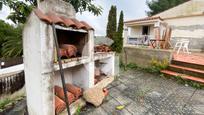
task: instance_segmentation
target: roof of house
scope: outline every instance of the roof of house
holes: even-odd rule
[[[158,19],[162,20],[174,18],[181,18],[195,16],[199,16],[204,15],[204,0],[187,0],[187,2],[185,2],[179,5],[162,12],[153,16],[139,19],[134,20],[126,21],[124,23],[141,22],[146,21],[150,21]]]
[[[49,24],[53,24],[51,23],[62,25],[68,27],[72,27],[76,29],[81,29],[88,30],[93,29],[89,24],[83,21],[79,21],[76,19],[72,18],[68,18],[60,16],[59,17],[56,13],[52,12],[49,12],[45,14],[40,10],[39,9],[35,9],[34,12],[39,19]]]
[[[156,17],[147,17],[139,19],[131,20],[123,22],[125,23],[138,22],[151,20],[155,20],[159,19],[160,20],[164,20],[158,16]]]

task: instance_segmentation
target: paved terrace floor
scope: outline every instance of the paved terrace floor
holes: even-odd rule
[[[109,95],[104,102],[100,107],[96,108],[90,105],[83,109],[81,113],[83,115],[174,115],[178,115],[176,114],[183,115],[204,115],[204,90],[200,90],[187,86],[179,84],[174,80],[161,77],[140,71],[130,70],[123,73],[108,87],[110,91]],[[124,109],[120,111],[115,109],[119,105],[125,105]]]
[[[198,53],[186,54],[182,53],[178,54],[175,53],[173,56],[173,59],[178,61],[191,63],[195,64],[204,65],[204,53]]]

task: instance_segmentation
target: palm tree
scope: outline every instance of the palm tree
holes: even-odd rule
[[[21,56],[23,52],[22,43],[22,31],[23,27],[24,26],[20,25],[16,28],[15,28],[14,32],[14,36],[9,36],[5,37],[5,41],[7,41],[2,44],[2,53],[4,58],[12,57],[16,57]]]

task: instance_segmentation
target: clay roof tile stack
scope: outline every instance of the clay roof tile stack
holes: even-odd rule
[[[83,21],[79,21],[76,19],[72,18],[68,18],[61,16],[56,15],[54,12],[49,12],[45,14],[40,10],[39,9],[35,9],[34,12],[39,19],[49,24],[53,24],[51,23],[62,25],[68,27],[72,27],[76,29],[92,30],[94,29],[87,23]]]

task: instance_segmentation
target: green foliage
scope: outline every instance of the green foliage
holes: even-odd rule
[[[123,32],[124,18],[123,11],[121,11],[118,26],[117,33],[115,33],[113,37],[114,43],[112,45],[112,49],[118,53],[122,53],[121,52],[123,48]]]
[[[7,18],[14,22],[16,24],[22,23],[23,24],[25,23],[27,18],[31,12],[33,8],[37,6],[37,0],[21,0],[23,1],[17,0],[1,0],[0,5],[0,10],[2,9],[3,3],[6,7],[7,5],[12,11]],[[77,12],[81,12],[87,11],[91,12],[95,15],[101,15],[102,11],[102,7],[101,6],[97,6],[91,2],[93,2],[93,0],[64,0],[67,2],[71,3]]]
[[[33,4],[29,4],[25,2],[27,1],[23,0],[25,1],[13,0],[2,0],[2,2],[4,5],[9,7],[12,11],[7,18],[8,19],[9,19],[16,24],[23,23],[25,23],[27,18],[31,12],[33,7],[34,7]]]
[[[175,76],[174,79],[176,79],[177,82],[183,84],[185,84],[186,86],[186,84],[194,88],[199,89],[204,89],[204,84],[199,83],[194,81],[187,80],[182,78],[182,75],[177,75],[179,76]]]
[[[150,11],[147,12],[147,15],[150,16],[157,14],[171,8],[183,3],[189,0],[147,0],[146,3],[150,10]]]
[[[11,97],[4,98],[6,99],[1,99],[0,102],[0,112],[4,111],[5,109],[9,108],[13,105],[16,104],[16,103],[26,97],[22,96],[24,95],[21,96]]]
[[[81,111],[81,108],[83,107],[79,106],[78,105],[75,115],[80,115]]]
[[[122,66],[123,68],[124,66],[125,70],[132,69],[136,69],[145,71],[149,73],[160,73],[160,71],[167,68],[169,64],[167,59],[165,59],[161,61],[154,59],[152,59],[151,64],[151,66],[146,68],[142,67],[140,67],[137,65],[133,63],[130,63],[126,65]]]
[[[117,35],[115,35],[116,31],[117,17],[117,10],[116,6],[111,6],[111,8],[109,12],[108,19],[107,27],[106,32],[106,36],[112,39]]]
[[[5,21],[0,20],[0,47],[1,45],[0,50],[1,57],[7,58],[8,57],[14,57],[21,56],[22,54],[22,26],[19,26],[15,27],[11,25],[4,22]]]
[[[150,71],[148,72],[159,73],[161,72],[159,71],[166,69],[168,67],[169,63],[167,59],[164,59],[161,61],[157,59],[152,59],[151,62],[151,67],[149,69]]]
[[[0,21],[0,47],[1,45],[0,52],[0,56],[7,57],[14,57],[22,55],[22,26],[19,26],[16,28],[8,24],[6,24],[2,21]],[[13,22],[18,25],[24,24],[26,22],[27,18],[31,12],[33,8],[37,6],[37,0],[1,0],[0,3],[0,10],[2,9],[3,5],[8,6],[12,11],[7,18],[9,19]],[[99,15],[102,13],[102,9],[101,6],[97,6],[92,3],[94,1],[92,0],[65,0],[73,5],[76,11],[77,12],[81,12],[87,11],[91,12],[95,15]]]
[[[139,67],[137,65],[133,63],[130,63],[126,65],[126,68],[129,69],[137,69]]]
[[[7,105],[13,101],[7,98],[3,100],[0,100],[0,112],[2,112],[6,106]]]
[[[121,53],[123,46],[123,44],[122,46],[123,42],[122,38],[123,40],[122,36],[119,36],[121,35],[117,32],[116,31],[113,35],[113,38],[112,38],[114,42],[111,46],[112,50],[118,52],[116,53]]]
[[[3,42],[4,44],[7,40],[7,37],[15,37],[16,35],[14,31],[15,31],[15,30],[14,26],[11,25],[7,23],[2,20],[0,20],[0,57],[4,56],[3,55],[2,52]]]
[[[15,31],[13,31],[15,35],[16,36],[8,36],[4,39],[7,41],[3,43],[2,46],[2,53],[5,58],[10,57],[16,57],[21,56],[23,52],[22,43],[22,32],[23,28],[22,24],[21,26],[19,25],[16,29],[15,27]]]
[[[95,0],[64,0],[72,4],[75,9],[76,12],[80,12],[81,13],[85,11],[90,11],[88,12],[94,13],[92,14],[99,16],[97,15],[101,15],[102,11],[102,7],[101,6],[97,6],[93,3],[91,3]]]
[[[122,10],[120,13],[120,14],[118,26],[117,32],[118,32],[120,37],[122,37],[123,33],[123,29],[124,21],[124,15]]]

